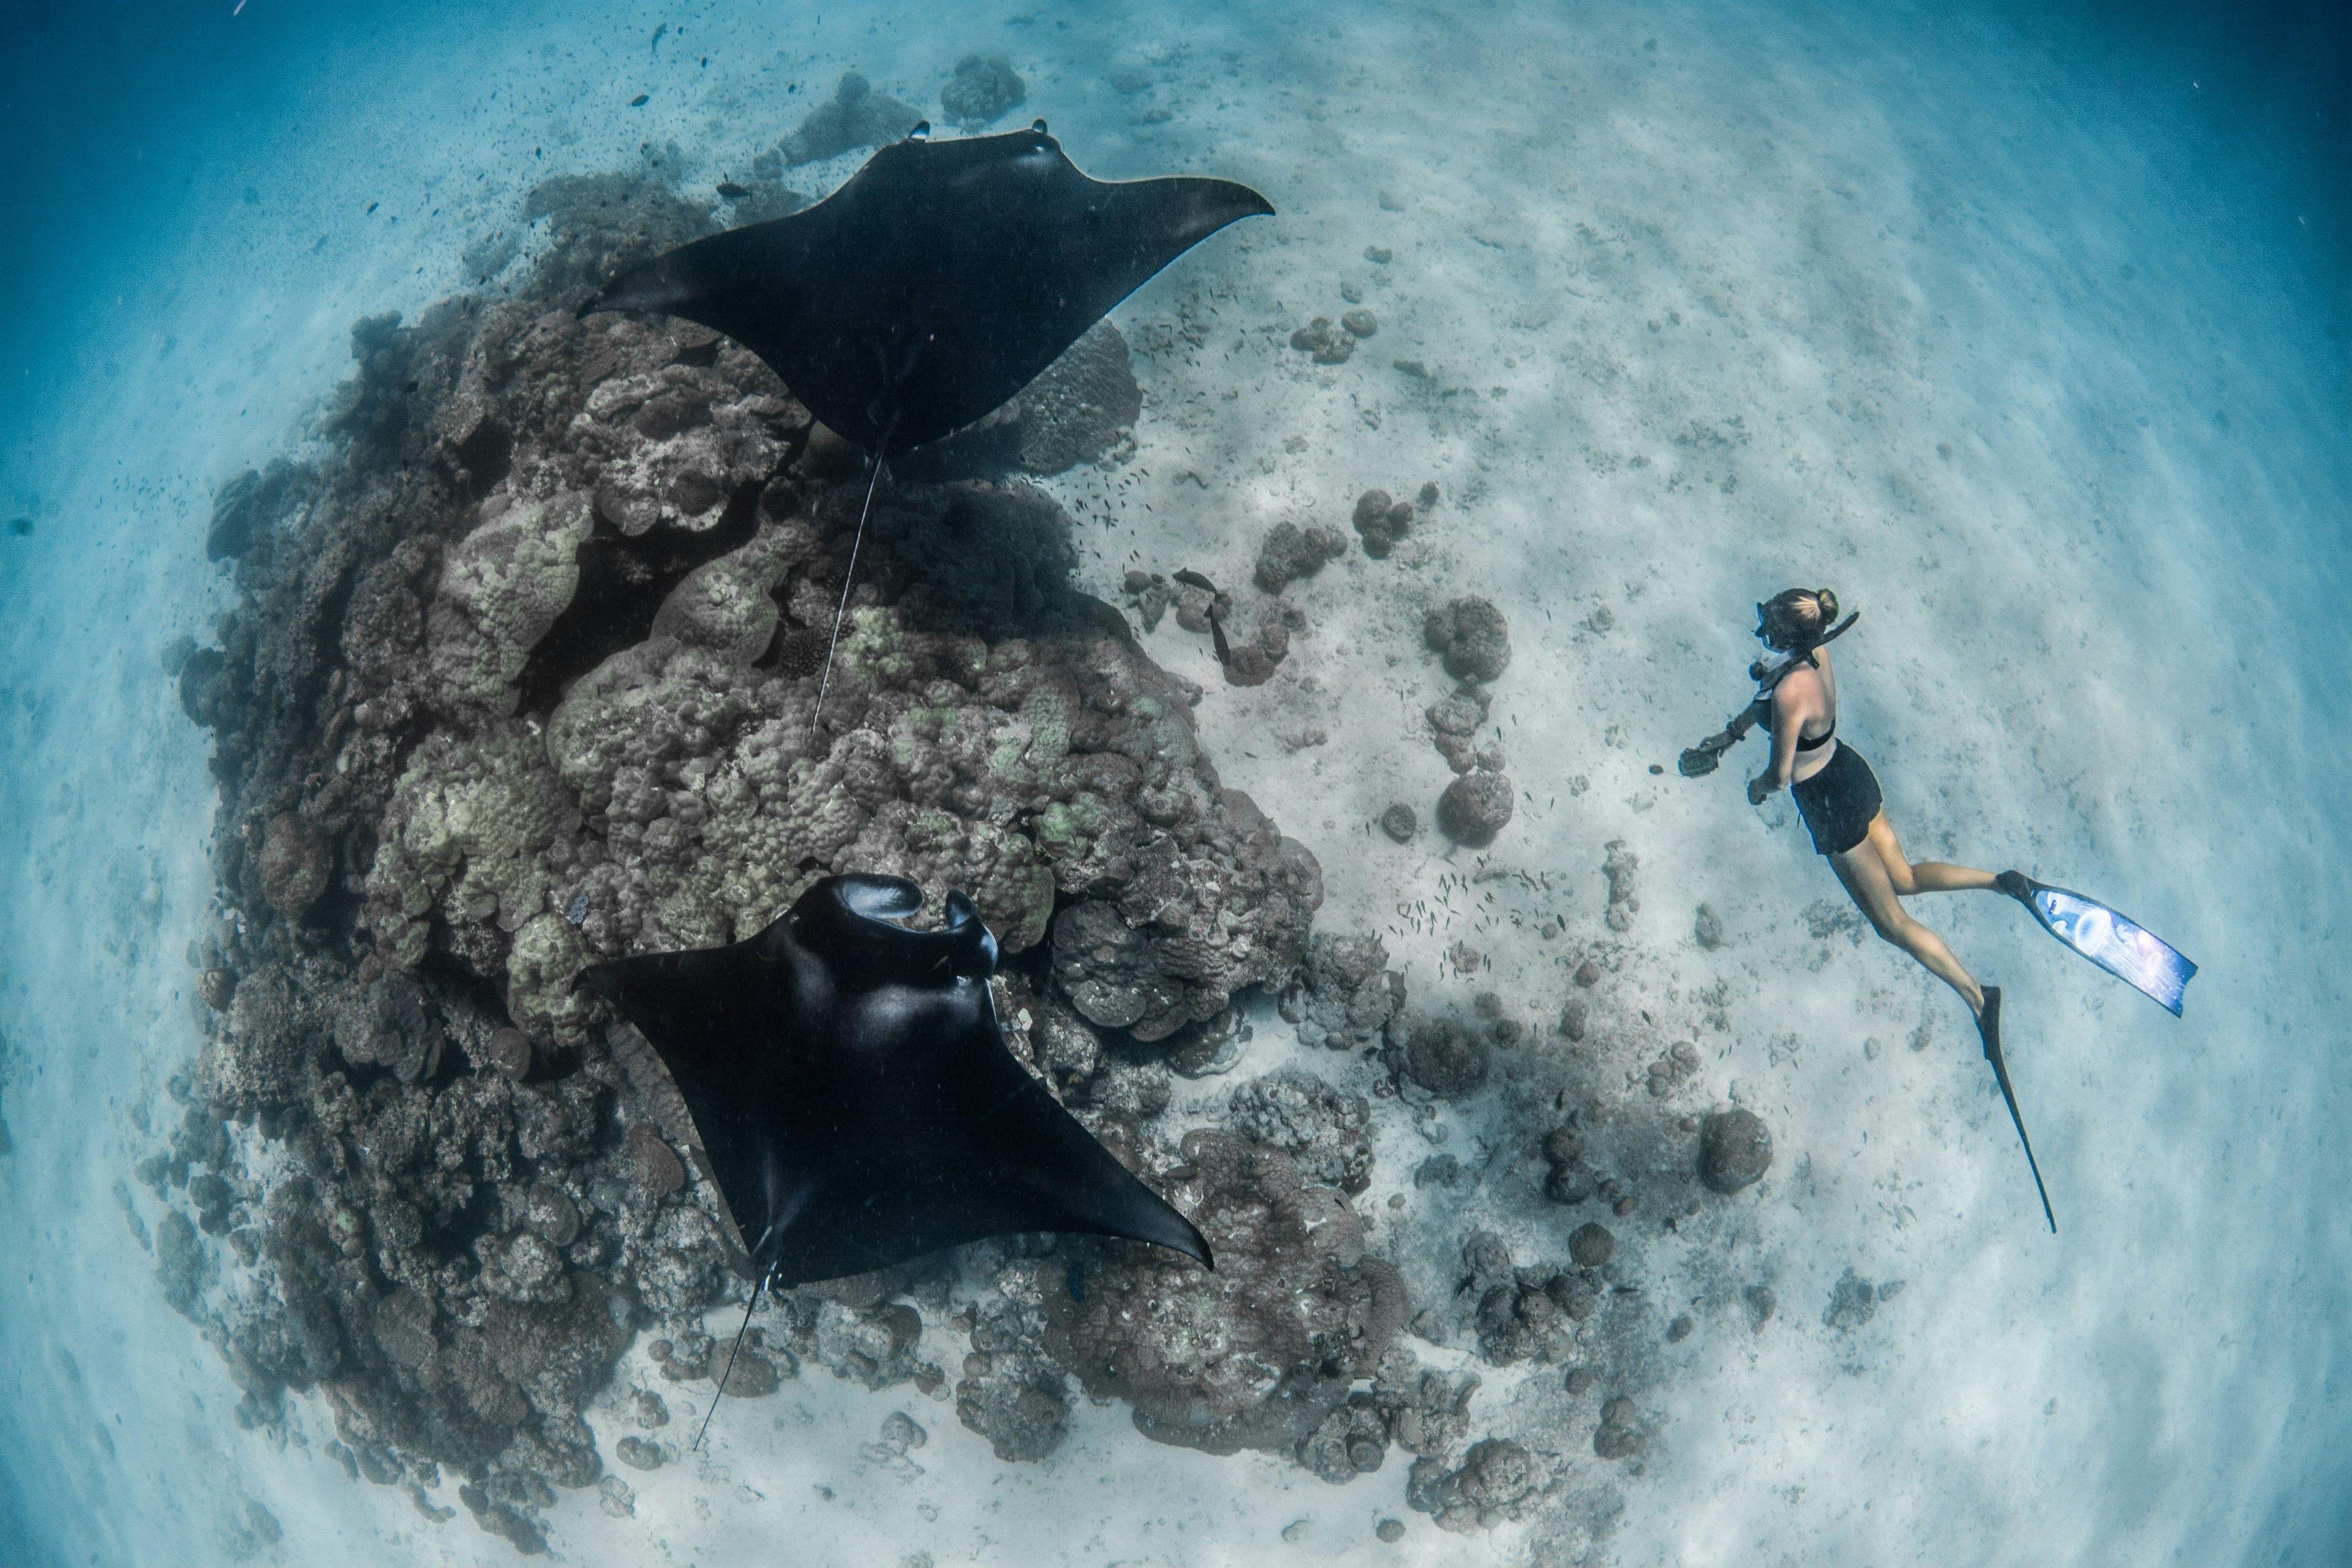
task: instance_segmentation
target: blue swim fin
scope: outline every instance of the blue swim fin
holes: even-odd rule
[[[2042,884],[2012,869],[1996,876],[1996,889],[2024,903],[2051,934],[2090,961],[2142,991],[2176,1016],[2180,1016],[2183,992],[2199,967],[2164,942],[2114,910],[2070,890]]]

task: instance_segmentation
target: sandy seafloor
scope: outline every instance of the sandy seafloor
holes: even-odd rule
[[[1779,1156],[1740,1222],[1642,1242],[1654,1291],[1709,1303],[1642,1398],[1655,1435],[1591,1558],[1630,1563],[2334,1563],[2352,1548],[2351,1226],[2342,1207],[2347,878],[2347,324],[2257,174],[1997,24],[1797,5],[943,9],[920,32],[839,5],[694,13],[621,6],[560,26],[401,16],[293,34],[257,0],[226,47],[286,50],[282,99],[205,129],[58,323],[37,400],[11,394],[0,505],[37,523],[6,548],[0,645],[0,1105],[15,1146],[0,1162],[0,1451],[25,1563],[478,1562],[507,1549],[339,1472],[315,1396],[284,1450],[229,1422],[236,1394],[220,1361],[164,1303],[117,1197],[148,1105],[194,1050],[184,951],[211,898],[205,736],[182,718],[158,651],[228,603],[201,549],[212,486],[289,445],[345,366],[348,323],[464,288],[460,256],[549,171],[617,168],[674,138],[699,191],[773,142],[845,67],[925,100],[964,49],[1007,52],[1074,159],[1102,177],[1203,171],[1255,184],[1282,210],[1208,242],[1120,308],[1148,400],[1130,465],[1053,483],[1088,506],[1087,572],[1102,593],[1129,562],[1241,584],[1271,522],[1344,520],[1360,489],[1440,484],[1445,500],[1388,563],[1356,553],[1292,592],[1316,622],[1269,686],[1226,689],[1203,642],[1164,622],[1150,650],[1211,689],[1198,716],[1216,764],[1322,860],[1325,930],[1380,929],[1419,991],[1465,938],[1523,1016],[1556,1016],[1572,960],[1603,941],[1604,845],[1638,853],[1640,906],[1595,1011],[1687,1031],[1707,1059],[1680,1104],[1748,1103],[1769,1120]],[[997,1563],[1519,1562],[1541,1531],[1447,1535],[1403,1506],[1404,1457],[1342,1489],[1276,1458],[1213,1458],[1137,1437],[1122,1407],[1079,1407],[1072,1439],[1045,1464],[1000,1465],[943,1404],[803,1377],[779,1400],[722,1411],[709,1460],[633,1475],[634,1518],[569,1493],[550,1514],[553,1550],[571,1563]],[[1918,910],[2007,1000],[2010,1057],[2063,1233],[2049,1237],[1962,1007],[1887,947],[1808,933],[1806,909],[1843,897],[1785,803],[1743,805],[1759,742],[1702,784],[1670,763],[1741,700],[1751,602],[1789,583],[1831,584],[1864,619],[1840,648],[1843,713],[1913,852],[2021,868],[2115,900],[2201,963],[2179,1023],[2063,952],[2003,900],[1956,896]],[[1486,915],[1413,927],[1397,912],[1476,858],[1370,830],[1393,798],[1426,811],[1448,776],[1418,717],[1449,685],[1418,636],[1423,607],[1470,592],[1504,609],[1517,650],[1493,710],[1523,800],[1488,863],[1550,877],[1551,896],[1498,879]],[[1491,1217],[1484,1186],[1414,1188],[1420,1140],[1382,1142],[1373,1245],[1440,1253]],[[1381,325],[1349,364],[1315,367],[1286,340],[1353,283]],[[1821,1321],[1844,1269],[1906,1287],[1858,1330]],[[913,1476],[859,1456],[898,1407],[929,1429]],[[1496,1208],[1523,1258],[1562,1252],[1563,1210]],[[1516,1378],[1489,1373],[1472,1435],[1510,1428]],[[1769,1279],[1781,1313],[1756,1334],[1723,1292]],[[1450,1151],[1487,1148],[1475,1104],[1445,1112]],[[1279,1064],[1288,1031],[1262,1021],[1244,1070]],[[1724,946],[1693,940],[1699,902],[1721,913]],[[1234,1079],[1207,1079],[1178,1104],[1219,1105]],[[616,1402],[591,1414],[605,1448],[625,1428]]]

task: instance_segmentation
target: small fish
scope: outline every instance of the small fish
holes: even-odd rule
[[[649,100],[649,93],[640,93],[629,100],[629,107],[640,107],[646,105]]]
[[[666,22],[658,26],[652,36],[650,46],[651,52],[657,54],[658,44],[669,30]]]
[[[1196,570],[1187,568],[1177,571],[1172,575],[1175,582],[1202,589],[1213,595],[1218,592],[1212,582]]]
[[[753,194],[751,188],[731,181],[722,180],[716,186],[716,195],[730,201],[737,200]]]
[[[7,526],[9,533],[17,537],[30,536],[35,531],[35,523],[31,518],[20,516],[10,520]]]

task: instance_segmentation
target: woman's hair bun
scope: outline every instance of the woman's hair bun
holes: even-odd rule
[[[1826,587],[1815,590],[1815,596],[1820,607],[1820,626],[1824,630],[1837,620],[1839,612],[1839,603],[1835,593]]]

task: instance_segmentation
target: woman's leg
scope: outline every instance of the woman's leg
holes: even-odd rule
[[[1896,886],[1877,846],[1882,834],[1892,843],[1892,833],[1883,811],[1873,822],[1868,837],[1852,850],[1828,857],[1833,870],[1880,937],[1906,952],[1956,991],[1976,1015],[1983,1008],[1983,991],[1937,934],[1909,916],[1898,901]]]
[[[1994,875],[1965,866],[1937,862],[1912,864],[1906,858],[1883,810],[1871,822],[1867,844],[1877,852],[1894,892],[1905,898],[1925,892],[1993,889]]]

